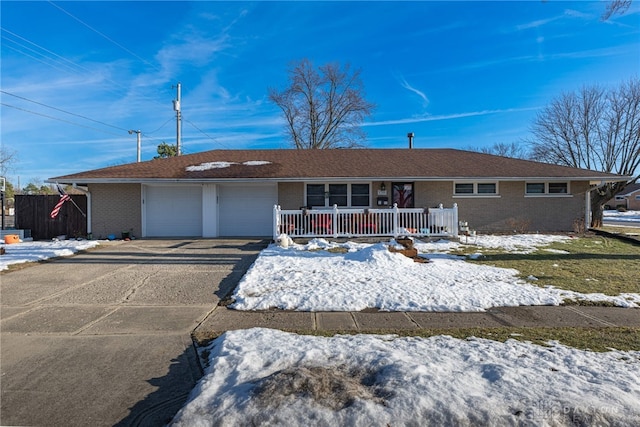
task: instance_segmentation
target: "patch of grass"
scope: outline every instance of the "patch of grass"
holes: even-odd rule
[[[348,249],[344,247],[332,247],[327,249],[326,248],[327,252],[333,253],[344,254],[348,252]]]
[[[603,231],[615,234],[621,234],[639,236],[640,238],[640,228],[636,227],[613,226],[607,226],[609,225],[598,228]]]
[[[609,301],[596,301],[581,299],[576,300],[572,299],[564,299],[561,305],[564,306],[587,306],[610,307],[617,307],[616,303]]]
[[[447,329],[393,330],[377,330],[374,334],[393,334],[404,337],[415,336],[425,338],[440,335],[447,335],[456,338],[465,339],[473,337],[488,339],[501,342],[511,339],[547,346],[550,341],[557,341],[564,345],[578,349],[604,352],[613,349],[624,351],[640,351],[640,328],[611,327],[595,328],[571,328],[567,327],[555,328],[527,328],[504,327],[500,328],[471,328]],[[322,331],[313,331],[309,335],[326,336],[333,336],[336,332]],[[340,334],[354,334],[353,331],[345,331]]]
[[[376,378],[379,376],[379,372],[367,367],[352,368],[342,365],[329,367],[325,366],[307,366],[300,364],[276,372],[257,381],[256,386],[252,391],[252,395],[256,400],[259,406],[269,408],[289,405],[294,401],[301,398],[307,398],[320,405],[336,411],[351,407],[357,400],[366,400],[384,405],[386,397],[393,395],[393,391],[385,389],[377,384]]]
[[[539,279],[533,283],[539,286],[551,285],[563,289],[584,293],[602,293],[608,295],[618,295],[622,293],[640,293],[640,282],[637,275],[640,270],[640,246],[612,238],[595,236],[575,238],[564,243],[558,242],[529,254],[509,253],[497,250],[488,251],[480,250],[485,257],[469,261],[505,268],[513,268],[520,272],[523,279],[533,276]],[[479,251],[477,247],[465,248],[465,252]],[[560,250],[568,253],[550,252],[544,249]]]
[[[640,351],[640,328],[618,327],[586,328],[573,328],[569,327],[547,328],[499,327],[501,328],[471,328],[406,330],[386,329],[367,331],[366,334],[377,335],[396,335],[402,337],[419,337],[426,338],[441,335],[446,335],[461,339],[465,339],[473,337],[488,339],[500,342],[504,342],[511,339],[547,346],[550,341],[557,341],[563,345],[579,349],[600,352],[604,352],[614,349],[622,351]],[[336,335],[354,335],[364,333],[356,331],[328,331],[324,330],[306,331],[296,331],[290,330],[289,332],[307,335],[329,337]],[[211,331],[202,331],[193,337],[199,346],[205,346],[222,334]]]

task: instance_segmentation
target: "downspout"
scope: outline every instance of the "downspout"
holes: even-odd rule
[[[584,223],[585,230],[589,230],[591,223],[591,189],[589,189],[589,190],[585,192],[585,225]]]
[[[87,219],[86,217],[87,225],[87,235],[90,239],[92,236],[92,203],[91,194],[88,189],[88,185],[86,188],[79,186],[75,183],[73,183],[72,187],[81,191],[86,195],[87,199]]]

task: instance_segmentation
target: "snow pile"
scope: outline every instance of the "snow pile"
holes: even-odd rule
[[[519,253],[523,254],[535,252],[539,247],[548,245],[557,242],[564,242],[570,240],[570,237],[561,235],[537,234],[518,234],[514,235],[478,235],[471,237],[461,237],[461,242],[442,240],[434,242],[416,242],[415,247],[421,252],[448,252],[462,248],[466,246],[475,246],[488,249],[500,249],[514,253]]]
[[[185,171],[203,171],[207,170],[216,169],[227,168],[235,164],[239,164],[236,162],[218,161],[216,162],[210,162],[202,163],[198,165],[187,166]],[[257,166],[269,164],[272,162],[266,161],[255,160],[257,161],[247,161],[242,163],[242,165],[249,166]]]
[[[2,246],[5,248],[6,253],[0,256],[0,270],[6,270],[9,265],[27,262],[39,261],[55,257],[70,256],[80,250],[85,250],[99,245],[99,242],[86,240],[63,240],[65,241],[35,242],[24,242]]]
[[[498,306],[545,305],[559,305],[566,299],[580,299],[606,301],[625,307],[635,307],[640,301],[640,294],[625,294],[614,297],[601,294],[584,294],[548,287],[536,286],[520,278],[517,270],[466,262],[464,257],[456,257],[445,253],[455,247],[451,242],[422,243],[416,242],[415,247],[432,261],[426,264],[416,263],[401,254],[388,252],[387,244],[330,243],[323,239],[315,239],[304,245],[289,245],[287,249],[273,244],[263,251],[240,282],[233,296],[235,302],[231,307],[238,310],[261,310],[273,308],[303,311],[358,311],[368,308],[377,308],[384,311],[481,311]],[[560,236],[533,237],[528,243],[523,237],[507,236],[483,241],[496,248],[500,239],[504,239],[504,244],[518,251],[530,250]]]
[[[198,165],[187,166],[185,171],[203,171],[213,169],[227,168],[234,164],[233,162],[218,161],[220,162],[212,162],[202,163]]]
[[[603,214],[605,219],[610,222],[619,222],[623,223],[628,222],[640,222],[640,211],[632,211],[620,212],[616,210],[605,210]]]
[[[296,335],[273,330],[257,329],[226,332],[211,345],[207,373],[192,392],[190,399],[173,420],[173,426],[214,425],[418,425],[640,425],[640,352],[619,352],[597,353],[575,349],[556,344],[549,348],[513,340],[503,343],[482,339],[459,340],[446,336],[426,338],[404,338],[364,335],[325,338]]]
[[[243,165],[250,166],[257,166],[270,164],[272,163],[268,161],[264,161],[257,160],[253,161],[249,161],[243,162]]]

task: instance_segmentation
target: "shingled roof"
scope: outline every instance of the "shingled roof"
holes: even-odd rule
[[[215,150],[169,158],[115,166],[51,178],[49,182],[85,184],[89,183],[112,182],[193,181],[237,181],[262,180],[283,181],[327,179],[416,180],[474,179],[478,178],[507,180],[524,179],[561,179],[565,180],[622,181],[626,177],[593,171],[454,149],[349,149],[303,150],[286,149],[282,150]]]

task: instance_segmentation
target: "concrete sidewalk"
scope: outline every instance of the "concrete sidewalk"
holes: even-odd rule
[[[167,424],[184,403],[202,373],[190,334],[226,294],[233,289],[266,243],[259,240],[143,240],[100,245],[99,249],[0,274],[0,425],[59,426],[154,426]]]
[[[363,312],[302,312],[280,311],[242,312],[218,305],[235,287],[267,242],[257,240],[194,240],[144,240],[104,245],[96,250],[0,274],[0,425],[63,426],[157,426],[169,422],[185,401],[202,374],[190,335],[212,338],[228,330],[261,327],[300,332],[390,332],[432,329],[517,326],[528,327],[608,327],[617,326],[640,327],[640,309],[593,307],[529,307],[495,308],[483,313]]]
[[[255,327],[273,328],[296,332],[350,332],[369,333],[391,331],[417,331],[423,329],[439,329],[509,327],[640,327],[640,309],[608,307],[573,306],[535,306],[531,307],[507,307],[493,308],[485,312],[470,313],[466,312],[382,312],[370,310],[358,312],[302,312],[273,310],[269,311],[239,311],[217,306],[194,331],[195,338],[204,338],[219,335],[225,331]]]

